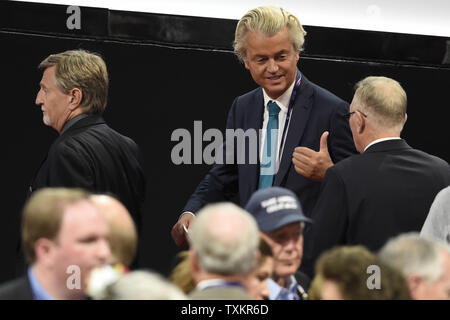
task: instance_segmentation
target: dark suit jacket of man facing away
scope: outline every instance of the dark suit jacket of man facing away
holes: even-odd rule
[[[145,196],[145,179],[140,152],[135,142],[111,129],[99,115],[89,115],[88,117],[80,119],[65,131],[54,141],[49,150],[47,157],[41,165],[31,186],[31,191],[46,187],[80,187],[92,192],[108,192],[114,195],[127,207],[137,226],[140,225],[140,212]]]
[[[322,252],[336,245],[363,245],[373,251],[380,249],[388,239],[401,233],[413,231],[420,232],[434,198],[439,191],[450,184],[450,167],[446,161],[410,147],[403,139],[379,142],[369,147],[364,153],[350,157],[328,169],[322,184],[320,196],[312,215],[314,222],[304,233],[304,252],[301,270],[312,276],[315,261]]]
[[[319,151],[321,134],[325,131],[329,131],[328,147],[331,158],[334,163],[356,153],[348,121],[344,116],[350,108],[347,103],[326,90],[309,81],[303,74],[301,84],[295,99],[290,122],[286,136],[284,148],[278,172],[274,178],[273,185],[285,187],[296,193],[300,200],[305,214],[309,215],[317,200],[320,184],[302,176],[296,172],[292,163],[292,157],[295,147],[300,146],[308,147],[314,150]],[[257,150],[250,151],[249,144],[245,142],[245,152],[246,160],[245,164],[236,164],[237,144],[235,139],[234,151],[235,164],[215,164],[191,196],[183,211],[196,212],[207,203],[228,200],[238,192],[241,206],[245,206],[252,193],[257,190],[260,173],[260,164],[259,159],[260,143]],[[252,91],[236,98],[229,112],[226,129],[255,129],[259,133],[263,123],[264,103],[262,88],[260,87]],[[249,164],[248,160],[250,152],[256,152],[257,164]],[[278,134],[282,135],[282,129]]]
[[[27,275],[19,278],[0,285],[0,300],[33,300],[34,298],[29,279]]]

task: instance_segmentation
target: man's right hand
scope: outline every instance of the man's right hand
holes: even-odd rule
[[[178,221],[173,227],[171,231],[171,234],[174,241],[177,246],[181,248],[187,246],[188,242],[187,240],[186,233],[183,227],[184,225],[190,232],[190,228],[192,223],[195,218],[196,217],[192,214],[187,212],[184,212],[181,216]]]

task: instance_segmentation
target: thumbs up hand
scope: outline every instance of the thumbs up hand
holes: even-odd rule
[[[327,169],[333,165],[331,158],[328,151],[327,140],[329,133],[330,132],[326,131],[321,135],[320,146],[320,150],[317,152],[309,148],[305,147],[299,147],[295,148],[293,155],[292,161],[294,165],[296,172],[306,177],[315,181],[321,181],[323,178]]]

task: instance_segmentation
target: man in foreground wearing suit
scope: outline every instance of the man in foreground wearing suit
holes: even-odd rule
[[[328,167],[356,152],[344,114],[348,112],[348,104],[331,93],[312,83],[296,68],[306,33],[299,21],[294,15],[280,8],[267,6],[250,10],[239,22],[236,29],[234,48],[238,57],[250,72],[254,80],[260,87],[235,99],[228,116],[226,128],[236,132],[242,130],[259,138],[261,129],[261,140],[256,143],[245,143],[246,139],[231,138],[224,143],[223,150],[224,159],[223,164],[216,163],[199,185],[189,200],[172,230],[172,236],[176,244],[181,247],[187,244],[183,227],[189,227],[199,209],[207,203],[228,200],[239,194],[241,206],[245,206],[252,193],[257,190],[273,186],[283,186],[293,191],[299,198],[307,215],[311,212],[317,199],[321,179]],[[234,154],[227,153],[227,149],[231,144]],[[293,155],[298,160],[294,167],[292,161]],[[245,159],[244,163],[238,163],[237,159]]]
[[[189,295],[189,299],[200,300],[248,300],[252,299],[245,286],[258,258],[259,233],[256,221],[249,213],[231,203],[221,203],[208,206],[201,210],[193,225],[190,241],[190,256],[193,278],[196,283],[196,288]]]
[[[92,269],[103,266],[112,258],[107,236],[109,231],[107,220],[96,208],[89,198],[89,193],[79,189],[51,188],[44,188],[33,194],[25,206],[23,212],[22,239],[26,256],[30,265],[25,276],[2,285],[0,289],[0,300],[63,300],[86,299],[87,280]]]
[[[397,81],[383,77],[367,77],[358,83],[348,116],[356,148],[361,154],[350,157],[328,169],[324,178],[319,199],[312,215],[314,223],[310,229],[305,231],[305,254],[301,270],[312,276],[315,261],[322,252],[336,245],[363,245],[373,251],[380,249],[388,239],[402,233],[421,230],[433,200],[439,191],[450,184],[450,167],[446,161],[410,147],[400,135],[407,118],[406,111],[407,100],[406,93]]]

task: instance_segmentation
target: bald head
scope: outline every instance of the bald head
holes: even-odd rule
[[[372,120],[373,124],[377,127],[383,130],[392,130],[401,131],[406,120],[407,97],[405,92],[399,82],[390,78],[384,77],[369,76],[357,83],[355,87],[356,89],[352,105],[353,109],[358,109],[368,115],[368,121]]]
[[[133,261],[136,254],[137,246],[137,234],[135,225],[127,209],[121,202],[110,196],[106,195],[92,195],[91,199],[100,212],[105,216],[108,222],[110,230],[109,237],[108,237],[114,261],[110,263],[121,263],[129,267]]]

